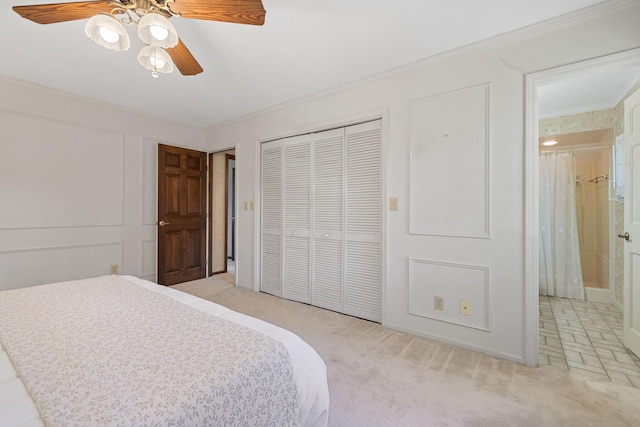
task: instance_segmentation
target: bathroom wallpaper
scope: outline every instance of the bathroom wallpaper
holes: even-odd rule
[[[623,115],[615,108],[607,109],[551,118],[543,119],[539,121],[539,136],[550,136],[570,133],[612,128],[615,130],[614,135],[620,134],[618,130],[623,128]]]

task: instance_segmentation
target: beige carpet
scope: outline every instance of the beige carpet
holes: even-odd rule
[[[551,367],[531,368],[471,351],[388,329],[374,323],[306,305],[237,288],[224,281],[210,278],[176,285],[177,289],[193,294],[293,331],[314,347],[327,364],[331,401],[329,426],[636,426],[640,426],[640,390],[607,382],[599,382],[575,376],[560,368]]]
[[[228,273],[223,273],[217,274],[211,277],[211,279],[214,279],[224,281],[232,285],[235,285],[235,277],[234,273],[226,272]]]

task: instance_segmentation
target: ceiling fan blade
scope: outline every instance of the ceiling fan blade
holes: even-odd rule
[[[14,6],[13,10],[21,16],[36,23],[45,24],[56,23],[89,18],[100,12],[110,13],[114,8],[114,2],[111,0],[97,0],[95,1],[87,1],[49,4]]]
[[[266,13],[261,0],[176,0],[166,2],[172,12],[179,13],[181,17],[186,18],[218,21],[236,23],[255,25],[263,25]]]
[[[202,72],[203,69],[182,41],[179,38],[178,43],[175,47],[166,49],[167,52],[170,56],[174,64],[178,69],[182,75],[196,75]]]

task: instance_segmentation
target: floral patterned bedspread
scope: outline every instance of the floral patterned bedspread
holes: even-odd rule
[[[0,292],[0,341],[36,405],[45,424],[50,426],[125,425],[152,426],[297,426],[300,397],[295,383],[289,355],[283,344],[250,329],[196,310],[165,296],[129,283],[117,275]]]

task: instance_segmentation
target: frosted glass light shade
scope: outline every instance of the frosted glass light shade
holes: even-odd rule
[[[175,28],[167,18],[160,14],[156,13],[148,13],[138,21],[138,34],[141,40],[149,45],[156,46],[163,48],[170,48],[175,46],[178,42],[178,36]]]
[[[157,77],[159,73],[171,73],[173,70],[173,64],[169,55],[163,48],[155,46],[148,45],[141,50],[138,56],[138,59],[141,65],[147,69],[152,71],[152,76]]]
[[[85,32],[93,41],[102,46],[112,50],[120,51],[129,49],[130,45],[130,40],[129,36],[121,22],[115,17],[109,14],[103,13],[99,13],[89,19],[85,27]]]

